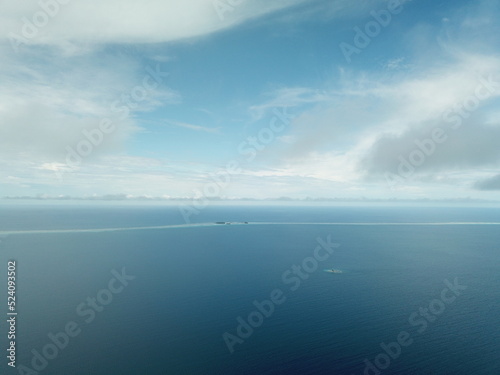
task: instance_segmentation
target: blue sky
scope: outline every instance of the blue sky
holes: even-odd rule
[[[500,115],[498,103],[500,93],[499,0],[466,1],[252,0],[132,1],[105,0],[80,2],[48,0],[28,4],[1,0],[0,32],[0,196],[85,197],[111,195],[159,197],[290,198],[447,199],[469,198],[497,200],[500,189]]]

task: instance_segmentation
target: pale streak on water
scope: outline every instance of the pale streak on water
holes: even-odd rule
[[[237,223],[225,224],[207,223],[185,224],[181,224],[158,226],[128,227],[106,228],[74,229],[35,230],[15,231],[0,231],[0,236],[8,235],[43,234],[83,233],[95,233],[125,231],[151,230],[164,229],[189,228],[204,227],[222,227],[226,225],[236,226],[257,225],[317,225],[340,226],[438,226],[481,225],[500,225],[500,222],[414,222],[386,222],[384,223],[370,222],[285,222],[251,222],[247,223]]]

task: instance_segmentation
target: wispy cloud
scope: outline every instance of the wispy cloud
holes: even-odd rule
[[[448,139],[416,169],[413,177],[389,193],[402,196],[491,196],[498,192],[500,155],[496,140],[500,139],[500,116],[498,110],[500,90],[495,90],[473,110],[460,114],[461,128],[453,129],[453,116],[476,92],[482,80],[500,80],[500,51],[497,45],[499,1],[483,0],[437,5],[408,2],[408,7],[364,49],[353,64],[347,64],[338,47],[340,41],[353,40],[355,27],[367,25],[372,10],[386,9],[387,1],[341,0],[251,0],[230,7],[222,19],[212,0],[174,1],[149,0],[139,3],[126,0],[88,1],[62,3],[45,25],[34,28],[28,24],[41,8],[39,2],[3,2],[0,20],[0,186],[19,195],[51,192],[60,195],[192,196],[214,169],[232,160],[242,160],[237,147],[244,142],[259,154],[239,175],[233,176],[227,195],[248,197],[285,196],[330,196],[353,197],[363,195],[382,197],[389,194],[384,175],[397,171],[401,156],[406,157],[415,149],[415,141],[427,137],[436,128],[446,128]],[[118,126],[80,166],[66,165],[67,149],[82,141],[82,132],[97,128],[101,119],[111,117]],[[147,67],[158,65],[171,75],[137,105],[130,103],[133,89],[141,83]],[[276,108],[283,108],[295,118],[275,137],[269,137],[270,121]],[[193,151],[183,154],[184,141],[191,142]],[[205,84],[203,74],[216,78]],[[63,172],[63,182],[54,176]],[[237,27],[252,22],[252,27]]]
[[[475,188],[479,190],[488,191],[496,191],[500,190],[500,174],[479,181],[475,184]]]
[[[308,1],[306,0],[291,0],[286,2],[257,0],[240,4],[222,20],[216,10],[214,0],[172,0],[168,1],[156,0],[149,0],[141,2],[118,0],[99,1],[89,0],[84,2],[73,1],[63,5],[58,3],[58,10],[43,27],[38,27],[33,37],[26,38],[29,45],[54,45],[66,50],[72,45],[78,48],[83,48],[88,44],[143,43],[160,43],[202,36],[233,27],[250,19]],[[23,34],[24,16],[30,21],[36,12],[41,10],[39,2],[21,3],[5,3],[0,18],[0,34],[4,42],[10,43],[14,35],[25,38],[30,35]],[[87,26],[92,19],[92,27]]]
[[[197,125],[171,120],[164,120],[167,124],[196,131],[198,131],[210,133],[220,133],[221,128],[212,128],[204,126]]]

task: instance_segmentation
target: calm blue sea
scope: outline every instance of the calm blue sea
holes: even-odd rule
[[[7,353],[6,286],[7,260],[17,261],[16,369],[7,366],[8,359],[3,354],[0,366],[4,374],[86,375],[135,374],[236,374],[404,374],[441,375],[500,374],[500,208],[415,207],[386,207],[210,206],[191,218],[193,224],[219,221],[248,222],[250,224],[147,228],[185,223],[176,206],[23,205],[0,206],[0,293],[3,321],[0,327],[2,352]],[[80,229],[123,228],[116,231],[79,231]],[[343,273],[324,272],[333,268]]]

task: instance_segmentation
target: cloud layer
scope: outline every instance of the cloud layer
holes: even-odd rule
[[[0,82],[0,176],[2,189],[9,195],[49,194],[62,195],[114,194],[188,197],[203,189],[213,172],[231,160],[241,162],[242,170],[221,195],[234,197],[305,196],[338,197],[450,197],[469,196],[490,198],[500,189],[498,171],[500,164],[500,111],[500,51],[497,46],[499,1],[482,0],[439,7],[411,2],[348,64],[338,47],[343,42],[351,42],[356,30],[374,21],[371,11],[387,9],[387,1],[307,0],[272,1],[154,0],[139,2],[113,0],[17,2],[0,0]],[[263,143],[277,109],[295,115],[284,129]],[[197,88],[204,84],[203,75],[210,76],[216,67],[219,81],[212,80],[213,86],[202,86],[208,98],[196,97]],[[257,155],[250,163],[238,149],[243,142]],[[73,153],[85,153],[89,146],[93,149],[77,163]],[[191,77],[189,69],[199,72]],[[204,100],[217,105],[205,106]]]
[[[78,45],[93,44],[134,43],[161,43],[202,36],[237,25],[247,20],[275,11],[305,2],[307,0],[292,0],[285,2],[260,0],[231,2],[207,0],[192,0],[188,1],[176,0],[165,1],[159,0],[146,0],[141,2],[112,0],[89,0],[84,2],[63,0],[21,3],[9,1],[2,1],[2,13],[0,17],[0,35],[11,39],[17,36],[27,39],[30,45],[58,45],[66,48],[73,43]],[[40,12],[49,13],[46,22]],[[50,5],[41,7],[41,3]],[[30,28],[29,23],[36,26]]]

